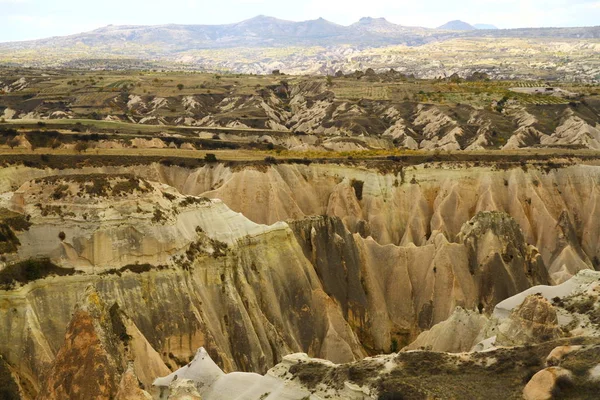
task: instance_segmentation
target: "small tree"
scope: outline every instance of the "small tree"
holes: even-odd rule
[[[204,158],[204,160],[208,163],[214,163],[218,161],[218,160],[215,154],[211,153],[207,153]]]
[[[179,91],[183,90],[184,86],[183,84],[179,83],[177,86],[178,90],[181,90]]]
[[[80,142],[77,142],[74,148],[76,152],[77,151],[79,153],[85,152],[88,148],[89,147],[87,143],[83,141],[78,141]]]
[[[7,145],[12,149],[17,146],[20,145],[20,139],[16,136],[12,138],[7,140]]]
[[[396,338],[392,338],[391,343],[390,349],[390,353],[397,353],[399,350],[399,344],[397,339]]]
[[[62,143],[61,142],[59,139],[55,138],[51,141],[50,146],[52,149],[56,149],[60,147]]]

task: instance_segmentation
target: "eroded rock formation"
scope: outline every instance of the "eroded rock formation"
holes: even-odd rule
[[[5,280],[0,296],[0,352],[18,382],[25,382],[30,393],[53,398],[70,395],[65,391],[81,386],[76,379],[64,386],[65,377],[85,371],[69,371],[68,355],[91,352],[106,360],[104,386],[92,389],[101,394],[131,393],[143,397],[153,379],[190,362],[197,348],[203,347],[225,372],[237,370],[265,373],[288,353],[303,352],[338,363],[352,362],[370,355],[397,351],[428,329],[411,347],[464,352],[489,336],[491,312],[502,301],[533,286],[561,282],[580,269],[591,269],[595,245],[589,233],[594,231],[592,220],[582,221],[580,215],[596,213],[596,167],[580,166],[548,171],[515,169],[504,171],[476,168],[469,172],[451,168],[398,170],[390,172],[331,165],[278,165],[259,170],[253,168],[233,169],[220,164],[191,171],[157,164],[149,168],[127,167],[118,173],[110,168],[80,170],[79,174],[22,167],[2,169],[4,192],[19,184],[0,204],[28,218],[29,227],[11,230],[19,243],[3,259],[0,274]],[[114,326],[102,326],[104,312],[90,312],[90,284],[97,301],[110,311],[115,303],[129,342],[126,349]],[[445,327],[467,324],[460,341],[441,336],[435,331]],[[538,323],[535,303],[516,313],[523,321]],[[557,181],[564,187],[562,194],[554,190]]]

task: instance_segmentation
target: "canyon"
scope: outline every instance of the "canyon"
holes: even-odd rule
[[[79,34],[0,44],[0,400],[432,400],[436,399],[537,400],[593,400],[600,389],[600,26],[572,27],[593,20],[598,4],[474,4],[461,10],[453,4],[313,4],[304,4],[294,17],[331,16],[348,22],[364,13],[391,11],[393,20],[422,21],[411,7],[420,8],[435,25],[460,16],[480,25],[453,20],[435,29],[397,25],[383,18],[363,18],[348,26],[320,19],[295,22],[262,15],[232,24],[110,25]],[[68,24],[56,29],[46,22],[63,18],[58,4],[44,16],[44,3],[11,0],[5,5],[8,37],[31,37],[35,34],[120,21],[160,22],[177,12],[176,22],[216,22],[260,12],[278,12],[294,5],[244,1],[234,9],[222,3],[200,11],[201,2],[138,7],[124,2],[114,14],[111,5],[69,7]],[[557,20],[562,28],[501,29],[521,23],[538,25]]]
[[[366,162],[254,164],[211,163],[195,168],[158,164],[42,169],[17,163],[0,168],[0,202],[4,250],[0,275],[0,354],[21,398],[59,398],[83,392],[113,396],[136,376],[142,388],[159,396],[154,380],[191,363],[201,346],[221,372],[241,371],[265,374],[285,359],[293,381],[304,375],[286,356],[295,352],[343,365],[363,365],[365,357],[391,353],[382,363],[406,346],[453,353],[470,351],[494,329],[504,331],[503,346],[532,345],[531,336],[507,322],[492,323],[503,301],[538,285],[564,285],[583,273],[590,285],[599,262],[598,217],[600,167],[593,161],[556,160],[551,163],[469,163],[448,161],[410,165],[386,160],[375,167]],[[596,328],[559,329],[543,318],[547,341],[568,341],[578,337],[593,346]],[[445,326],[466,325],[461,343],[444,336]],[[89,374],[73,370],[73,357],[80,357]],[[372,387],[364,399],[382,392]],[[94,367],[100,359],[105,360],[101,371]],[[534,300],[532,307],[551,307]],[[299,393],[314,393],[310,385]],[[382,372],[366,374],[376,380]],[[597,327],[597,319],[590,318],[590,326]]]

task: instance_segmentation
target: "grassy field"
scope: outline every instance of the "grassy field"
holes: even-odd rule
[[[267,133],[271,134],[284,133],[290,133],[286,131],[269,130],[248,128],[234,128],[209,126],[205,127],[195,126],[153,125],[148,125],[117,121],[112,121],[85,119],[70,119],[42,120],[38,119],[22,120],[17,119],[15,120],[6,120],[0,123],[0,126],[8,126],[23,129],[31,129],[40,127],[40,123],[45,127],[55,129],[70,129],[79,125],[84,129],[92,127],[102,131],[119,131],[116,133],[149,134],[154,134],[163,132],[184,133],[190,133],[202,130],[212,132],[230,132]]]
[[[73,97],[72,107],[79,113],[94,111],[108,113],[116,106],[110,102],[124,91],[131,95],[141,96],[150,95],[165,98],[177,96],[205,95],[236,96],[257,94],[260,90],[277,85],[284,81],[294,84],[300,82],[311,81],[325,83],[325,77],[314,77],[275,75],[212,74],[193,72],[138,72],[134,71],[104,72],[58,71],[43,75],[38,71],[12,70],[4,71],[0,70],[0,80],[21,77],[29,78],[33,81],[31,85],[19,92],[3,94],[5,103],[12,97],[34,96],[34,98],[49,101],[57,101],[65,97]],[[443,104],[460,103],[478,106],[486,105],[505,96],[514,97],[522,104],[557,104],[569,101],[557,97],[523,94],[516,94],[508,89],[512,87],[533,87],[546,85],[545,81],[501,81],[452,83],[438,80],[409,80],[398,82],[375,82],[345,78],[334,78],[329,88],[341,99],[362,99],[404,101],[408,100]],[[552,84],[570,91],[586,95],[600,92],[600,88],[596,86],[553,82]]]
[[[148,157],[167,157],[188,158],[203,159],[207,153],[215,154],[219,160],[261,160],[270,155],[277,155],[276,153],[267,151],[238,149],[234,150],[193,150],[171,149],[135,149],[131,148],[119,149],[90,149],[80,153],[70,149],[60,149],[40,148],[33,151],[25,149],[16,149],[0,148],[0,159],[4,156],[27,155],[43,155],[41,154],[71,156],[76,154],[86,156],[125,156]]]
[[[270,75],[212,74],[196,72],[151,72],[125,71],[111,72],[107,71],[95,72],[85,72],[77,70],[56,71],[48,76],[40,77],[41,74],[34,71],[20,71],[15,76],[30,76],[38,80],[36,84],[24,90],[18,94],[33,93],[41,97],[45,97],[65,95],[77,95],[82,106],[101,101],[124,89],[133,94],[142,95],[149,93],[163,97],[178,95],[209,94],[253,94],[258,89],[277,84],[283,79],[300,79],[296,77],[286,77]],[[3,73],[0,69],[0,79]],[[184,85],[181,89],[177,85]]]
[[[522,93],[515,93],[509,89],[513,87],[542,87],[547,86],[542,82],[503,81],[450,83],[445,81],[411,81],[388,83],[375,83],[345,79],[334,79],[331,89],[338,98],[354,100],[362,99],[377,100],[391,100],[395,102],[410,101],[415,101],[423,103],[445,105],[466,104],[481,108],[488,107],[494,102],[506,97],[514,100],[521,105],[548,104],[568,104],[570,99],[547,95],[541,95]],[[568,86],[577,93],[593,93],[589,86]]]

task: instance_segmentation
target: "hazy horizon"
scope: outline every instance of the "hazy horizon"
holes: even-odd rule
[[[516,28],[594,26],[600,21],[600,0],[553,0],[549,1],[531,0],[526,1],[510,0],[500,1],[488,0],[478,1],[472,0],[464,1],[459,5],[439,0],[426,0],[416,4],[401,0],[393,3],[382,0],[373,0],[366,4],[361,2],[334,0],[326,2],[309,0],[288,4],[271,0],[224,0],[206,7],[201,0],[171,0],[168,8],[156,1],[131,0],[125,3],[112,0],[106,0],[97,8],[71,0],[57,0],[50,3],[37,0],[0,0],[3,12],[0,18],[0,42],[31,40],[79,33],[110,25],[145,25],[190,24],[212,25],[234,23],[262,15],[293,21],[302,21],[323,18],[346,27],[364,17],[384,18],[390,22],[401,25],[434,28],[452,20],[460,20],[473,24],[492,24],[502,29]]]

